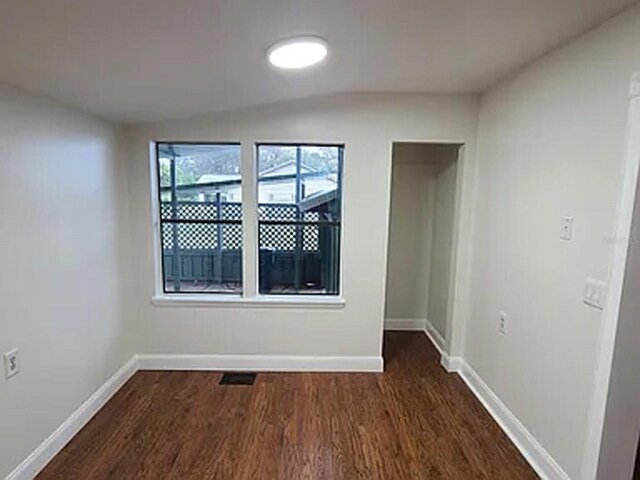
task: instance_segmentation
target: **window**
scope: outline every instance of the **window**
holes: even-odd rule
[[[262,144],[257,146],[258,176],[258,230],[259,262],[259,293],[264,294],[338,295],[339,290],[342,166],[343,146],[302,145],[282,145]]]
[[[242,289],[242,248],[243,244],[240,160],[240,144],[156,143],[156,155],[158,180],[161,255],[163,291],[167,293],[240,293]]]
[[[340,287],[340,243],[341,233],[343,145],[276,144],[258,144],[254,150],[257,169],[251,168],[243,174],[241,165],[250,167],[249,160],[242,165],[241,146],[237,143],[157,142],[155,146],[156,187],[157,237],[159,269],[158,289],[176,299],[178,294],[231,294],[241,298],[222,297],[217,300],[206,299],[202,301],[290,302],[281,295],[306,295],[308,300],[300,298],[296,301],[337,305],[343,303],[340,298],[319,298],[323,296],[338,296]],[[257,215],[257,225],[247,224],[247,232],[243,228],[243,213]],[[244,254],[252,261],[257,260],[259,269],[243,267]],[[243,183],[255,186],[243,194]],[[194,301],[187,295],[183,295],[178,302]]]

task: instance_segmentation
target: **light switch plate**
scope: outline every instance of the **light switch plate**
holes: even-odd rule
[[[585,286],[583,302],[587,305],[602,310],[605,304],[607,291],[607,285],[605,282],[591,278],[587,278]]]

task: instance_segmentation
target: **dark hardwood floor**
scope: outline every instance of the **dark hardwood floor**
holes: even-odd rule
[[[457,376],[445,372],[439,365],[437,352],[422,333],[391,332],[385,335],[385,374],[276,373],[259,375],[254,386],[218,386],[219,372],[138,372],[40,474],[37,479],[154,479],[349,479],[535,479],[536,475],[498,426]]]

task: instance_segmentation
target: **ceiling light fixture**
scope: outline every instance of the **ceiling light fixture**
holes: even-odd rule
[[[326,41],[320,38],[307,36],[305,37],[297,37],[278,42],[269,48],[267,55],[269,62],[276,67],[289,70],[304,69],[319,63],[326,57],[328,50]]]

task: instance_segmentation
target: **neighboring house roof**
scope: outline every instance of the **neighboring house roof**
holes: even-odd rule
[[[194,184],[188,185],[181,185],[177,188],[182,191],[192,191],[201,192],[205,190],[213,189],[218,190],[222,187],[236,187],[240,185],[241,181],[241,175],[237,174],[205,174],[200,176]],[[322,192],[314,193],[304,200],[308,204],[314,203],[315,206],[330,200],[335,197],[337,185],[337,175],[334,173],[327,174],[312,168],[307,165],[301,164],[301,172],[304,177],[327,181],[328,184]],[[266,183],[281,184],[289,184],[295,182],[296,169],[296,161],[290,161],[263,171],[259,174],[259,178]],[[162,190],[168,190],[168,187],[162,187]],[[318,202],[322,196],[322,201]],[[306,211],[309,207],[304,208]]]
[[[299,202],[298,206],[302,212],[308,211],[313,209],[321,205],[329,202],[337,198],[337,189],[330,190],[319,192],[305,198]]]
[[[282,164],[266,169],[259,173],[259,177],[265,177],[281,175],[285,175],[289,174],[294,175],[296,174],[296,161],[289,161]],[[301,168],[300,166],[301,173],[314,173],[317,171],[301,162]]]
[[[241,176],[237,174],[206,174],[201,176],[196,182],[197,184],[208,183],[224,182],[232,180],[236,180],[241,181]]]
[[[264,179],[274,177],[285,177],[274,179],[274,181],[287,183],[295,181],[296,165],[296,161],[290,161],[265,170],[259,173],[259,178]],[[240,183],[242,177],[238,174],[206,174],[201,176],[196,182],[196,184],[207,184],[223,182],[227,185],[235,183]],[[319,176],[324,174],[302,163],[300,169],[302,175],[315,174]],[[328,174],[325,178],[337,184],[337,176],[334,174]]]

